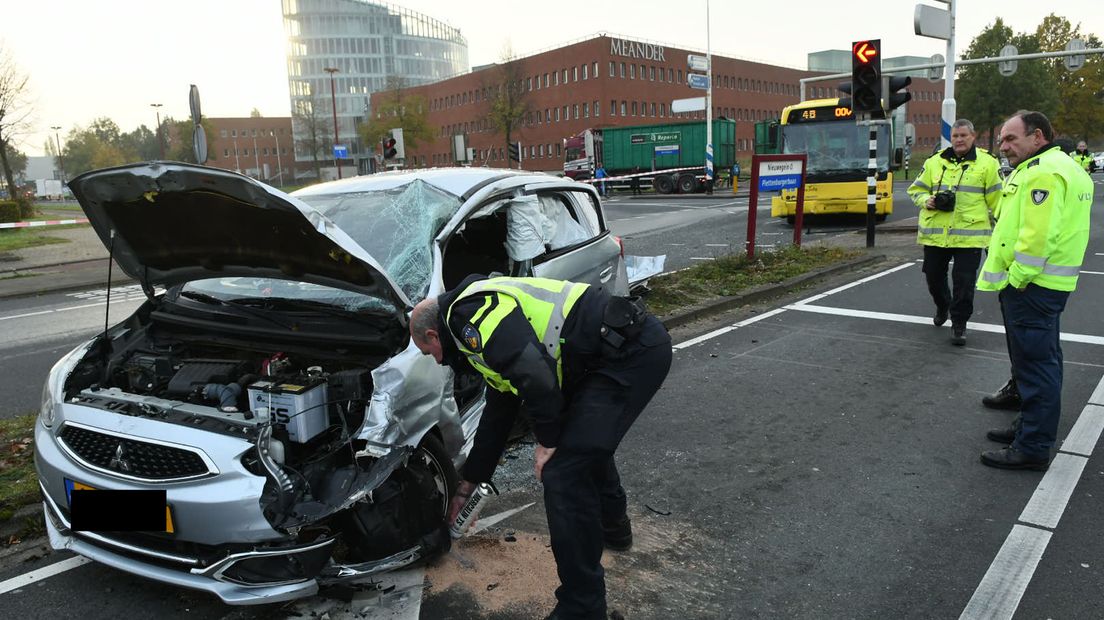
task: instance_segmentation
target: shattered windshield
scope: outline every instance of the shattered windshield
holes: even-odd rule
[[[428,289],[432,265],[432,241],[462,204],[460,198],[421,180],[415,180],[408,184],[386,190],[301,197],[302,200],[327,216],[382,265],[385,271],[413,303],[423,299]]]
[[[808,171],[813,172],[842,172],[867,169],[869,164],[869,128],[847,121],[842,122],[802,123],[783,126],[783,153],[808,153]],[[878,133],[878,170],[883,171],[888,170],[889,152],[888,131],[882,127]]]

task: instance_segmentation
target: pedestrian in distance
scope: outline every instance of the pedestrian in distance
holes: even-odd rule
[[[410,336],[420,351],[459,372],[469,365],[484,376],[487,385],[486,404],[448,516],[451,523],[477,484],[491,480],[516,415],[530,415],[536,439],[535,476],[543,485],[546,516],[560,584],[556,591],[557,604],[549,618],[606,618],[606,592],[601,558],[603,547],[623,551],[632,545],[632,529],[614,455],[623,436],[662,384],[672,361],[671,339],[661,323],[636,299],[609,296],[604,289],[585,284],[539,278],[486,278],[477,275],[466,278],[457,288],[416,304],[410,319]]]
[[[605,179],[609,177],[603,165],[600,161],[595,173],[595,178],[598,179],[599,191],[602,197],[608,197],[607,185]]]
[[[1088,150],[1086,141],[1082,140],[1077,145],[1076,150],[1069,155],[1088,173],[1095,172],[1096,167],[1094,158]]]
[[[952,326],[951,342],[959,347],[966,344],[966,325],[973,312],[975,283],[983,249],[989,245],[991,230],[991,213],[997,206],[1002,185],[999,174],[999,161],[987,152],[975,146],[976,134],[973,124],[968,119],[959,119],[952,126],[950,146],[925,161],[921,172],[907,190],[919,210],[918,234],[917,239],[924,249],[923,271],[929,292],[935,304],[934,324],[941,327],[950,318]],[[950,288],[947,283],[948,267],[953,261]]]
[[[1015,382],[1022,401],[1020,415],[1010,428],[989,430],[987,438],[1007,445],[1004,449],[982,452],[981,463],[997,468],[1047,470],[1060,419],[1063,361],[1060,340],[1060,318],[1070,293],[1075,290],[1087,245],[1094,185],[1081,167],[1054,144],[1054,131],[1046,116],[1036,111],[1019,111],[1006,121],[1000,132],[1000,150],[1015,168],[1006,180],[1002,191],[999,217],[977,285],[980,290],[998,291]]]
[[[631,187],[633,195],[638,195],[642,194],[640,187],[640,179],[638,175],[640,174],[640,166],[634,166],[632,172],[633,175],[631,179]]]

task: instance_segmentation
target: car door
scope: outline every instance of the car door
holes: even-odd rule
[[[620,244],[607,229],[598,198],[585,189],[576,190],[541,190],[537,194],[544,212],[554,224],[555,231],[551,236],[545,253],[533,259],[533,272],[535,276],[583,282],[604,286],[615,295],[628,295],[628,280]]]

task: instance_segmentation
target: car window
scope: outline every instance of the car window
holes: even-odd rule
[[[573,217],[587,230],[589,237],[595,237],[603,232],[601,220],[598,211],[597,199],[586,192],[571,191],[563,194],[569,201]]]
[[[429,279],[432,272],[432,241],[461,205],[459,198],[421,180],[415,180],[407,184],[385,190],[300,197],[302,200],[327,216],[383,266],[387,274],[413,302],[424,298],[429,286]]]

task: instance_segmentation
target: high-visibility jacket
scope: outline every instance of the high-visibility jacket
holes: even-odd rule
[[[977,285],[980,290],[998,291],[1009,285],[1020,289],[1032,284],[1059,291],[1075,291],[1079,272],[1088,243],[1090,214],[1094,190],[1092,179],[1056,145],[1051,145],[1020,163],[1005,181],[1001,197],[1000,214]]]
[[[914,203],[919,207],[918,243],[931,246],[957,248],[979,248],[988,246],[991,232],[990,215],[999,202],[1001,184],[998,161],[983,149],[973,148],[960,158],[950,146],[925,161],[922,172],[907,190]],[[926,208],[926,202],[936,193],[947,190],[954,192],[956,197],[955,208],[949,212]]]
[[[1091,172],[1093,165],[1093,158],[1091,154],[1087,152],[1074,151],[1069,154],[1073,159],[1076,162],[1087,172]]]
[[[543,345],[544,350],[556,363],[557,380],[562,385],[563,380],[561,346],[561,335],[568,315],[579,298],[589,288],[587,284],[541,278],[519,278],[499,277],[472,282],[453,301],[446,314],[446,322],[451,324],[453,308],[462,300],[481,295],[487,299],[458,335],[452,334],[458,349],[475,369],[483,375],[490,387],[502,392],[518,393],[516,387],[489,366],[483,357],[483,344],[490,342],[504,317],[516,308],[520,309]]]

